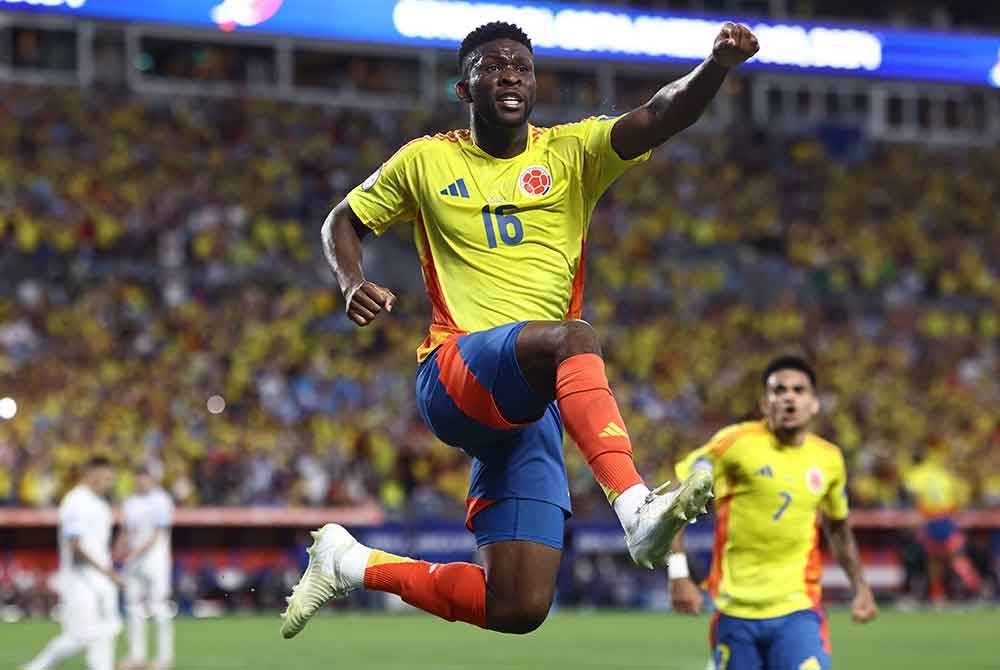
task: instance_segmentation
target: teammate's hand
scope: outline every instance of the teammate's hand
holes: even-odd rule
[[[703,599],[701,591],[690,578],[678,578],[670,581],[670,593],[673,610],[678,613],[695,615],[700,613],[702,607]]]
[[[759,44],[757,38],[747,26],[730,22],[725,22],[714,42],[712,58],[715,62],[724,67],[729,68],[737,66],[749,59],[759,51]]]
[[[858,623],[866,623],[873,620],[878,616],[879,612],[872,590],[868,585],[863,585],[858,590],[852,604],[852,616],[854,621]]]
[[[362,327],[370,324],[383,309],[391,313],[396,297],[390,290],[368,281],[364,281],[350,290],[345,296],[347,315],[353,322]]]

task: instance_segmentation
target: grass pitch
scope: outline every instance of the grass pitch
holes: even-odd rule
[[[666,614],[557,612],[534,634],[521,637],[496,635],[460,624],[449,624],[421,614],[384,615],[332,614],[314,620],[299,637],[285,642],[279,635],[279,617],[241,617],[199,620],[184,618],[177,620],[178,670],[328,670],[339,668],[358,670],[474,670],[599,669],[704,670],[707,657],[707,615],[692,619]],[[965,670],[1000,670],[1000,611],[983,609],[966,612],[914,613],[885,612],[873,625],[852,625],[846,612],[833,612],[831,622],[834,650],[833,663],[838,670],[940,670],[944,667]],[[29,621],[13,624],[0,624],[0,668],[16,668],[40,649],[59,629],[51,622]],[[80,656],[62,666],[68,670],[86,668]]]

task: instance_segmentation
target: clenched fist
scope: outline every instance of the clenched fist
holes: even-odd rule
[[[396,297],[390,290],[368,281],[364,281],[348,291],[345,296],[347,316],[356,324],[363,327],[372,322],[383,309],[391,313]]]
[[[719,34],[716,38],[713,46],[712,59],[719,65],[728,68],[734,67],[744,62],[756,54],[760,48],[757,38],[747,26],[730,22],[726,22],[721,29]]]

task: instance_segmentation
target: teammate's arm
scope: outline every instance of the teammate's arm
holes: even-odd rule
[[[321,232],[323,250],[344,297],[348,317],[359,326],[367,326],[384,309],[390,312],[396,300],[395,294],[385,288],[365,280],[362,267],[362,250],[361,241],[370,231],[355,214],[345,198],[331,211],[323,225]]]
[[[878,609],[873,593],[865,578],[855,539],[847,518],[837,519],[831,519],[824,516],[824,527],[832,552],[840,565],[846,573],[855,592],[855,596],[852,606],[853,617],[856,622],[865,623],[877,617]]]
[[[122,585],[122,579],[113,569],[103,566],[92,558],[87,552],[82,549],[81,541],[79,537],[72,537],[69,542],[74,560],[87,564],[105,575],[115,583],[120,586]]]
[[[637,157],[662,144],[672,136],[695,123],[701,116],[718,91],[730,69],[752,57],[760,49],[757,39],[747,26],[726,22],[715,40],[711,56],[687,75],[664,86],[645,104],[622,117],[615,125],[611,133],[612,146],[621,158],[627,160]]]
[[[137,559],[143,555],[152,548],[155,544],[167,531],[163,528],[157,528],[143,544],[126,554],[124,560],[126,564]]]
[[[684,542],[684,531],[682,530],[675,536],[668,561],[668,574],[671,602],[674,611],[683,614],[700,614],[703,604],[703,593],[690,577]],[[714,440],[694,451],[676,464],[675,469],[678,480],[683,481],[697,469],[712,471],[714,467],[714,455],[713,448],[715,444]]]
[[[671,602],[674,611],[678,613],[696,615],[700,613],[703,605],[703,595],[701,591],[691,578],[688,572],[688,566],[684,542],[684,530],[678,533],[673,542],[668,563],[668,574]]]

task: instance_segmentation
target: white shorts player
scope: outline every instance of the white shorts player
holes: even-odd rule
[[[172,568],[170,538],[173,515],[173,504],[168,494],[160,488],[147,470],[141,468],[136,474],[136,492],[125,500],[123,507],[124,532],[121,540],[127,546],[126,563],[126,606],[128,621],[129,653],[125,668],[147,668],[146,620],[152,618],[157,628],[157,669],[171,668],[174,662],[173,607],[170,601]]]
[[[24,666],[24,670],[48,670],[67,658],[85,650],[88,670],[114,670],[114,640],[121,627],[118,606],[118,577],[113,571],[110,547],[113,519],[110,506],[104,498],[114,484],[114,473],[107,459],[93,458],[86,465],[80,483],[64,496],[59,509],[59,569],[56,580],[60,603],[62,632],[46,646],[38,656]]]

